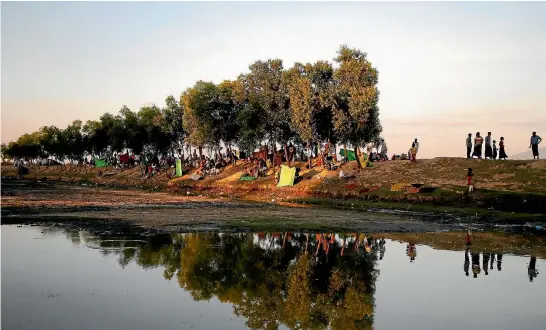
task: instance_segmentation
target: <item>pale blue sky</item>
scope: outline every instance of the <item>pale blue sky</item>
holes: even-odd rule
[[[64,127],[74,119],[96,119],[106,111],[116,113],[125,103],[133,110],[150,103],[161,105],[170,93],[178,98],[182,91],[199,79],[217,82],[235,77],[257,59],[282,58],[287,68],[297,61],[332,60],[340,44],[346,43],[365,51],[380,73],[380,111],[389,150],[399,153],[407,150],[415,136],[421,139],[421,155],[426,157],[464,155],[464,139],[468,133],[492,131],[495,138],[505,136],[508,154],[526,150],[531,130],[546,133],[546,3],[280,3],[72,2],[1,3],[2,141],[14,140],[21,134],[52,124]]]

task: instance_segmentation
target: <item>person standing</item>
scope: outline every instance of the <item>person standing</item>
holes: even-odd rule
[[[505,152],[504,137],[502,137],[500,138],[499,147],[499,160],[506,160],[507,156]]]
[[[530,148],[532,148],[533,155],[533,159],[540,159],[539,156],[538,146],[542,140],[541,137],[536,134],[536,132],[533,132],[530,141]]]
[[[493,147],[492,145],[493,153],[493,158],[491,159],[496,159],[498,155],[498,150],[496,144],[496,140],[493,140]]]
[[[474,141],[474,152],[473,156],[474,156],[480,159],[482,158],[482,147],[483,141],[484,141],[479,132],[477,132]]]
[[[469,159],[471,158],[472,150],[472,135],[473,134],[469,133],[467,139],[466,138],[467,155],[467,159]]]
[[[485,159],[491,159],[493,155],[491,143],[491,132],[488,132],[488,134],[485,138]]]

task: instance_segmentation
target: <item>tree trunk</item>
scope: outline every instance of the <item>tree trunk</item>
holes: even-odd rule
[[[312,143],[311,139],[308,143],[308,147],[310,152],[308,154],[308,162],[309,170],[311,170],[312,166]]]
[[[359,148],[356,144],[355,146],[355,151],[356,159],[358,167],[358,171],[360,171],[362,169],[362,165],[360,161],[360,158],[358,154],[359,154]]]

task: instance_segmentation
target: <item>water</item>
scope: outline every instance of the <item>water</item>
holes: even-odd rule
[[[464,248],[457,244],[442,251],[419,243],[419,235],[408,236],[409,244],[396,235],[383,241],[355,234],[330,235],[279,233],[239,234],[178,234],[149,237],[117,237],[97,236],[87,231],[57,228],[2,226],[2,329],[244,329],[305,328],[322,329],[542,329],[546,328],[546,311],[543,306],[546,295],[546,278],[537,272],[546,269],[543,244],[529,251],[539,255],[534,268],[529,269],[530,257],[501,253],[503,248],[514,252],[505,242],[529,248],[529,240],[504,235],[482,236],[487,249],[481,249],[478,235],[468,256],[468,275]],[[451,241],[453,234],[437,234],[428,244],[437,247],[439,236]],[[479,258],[479,273],[474,279],[472,253]],[[484,256],[487,263],[487,276],[484,270]]]

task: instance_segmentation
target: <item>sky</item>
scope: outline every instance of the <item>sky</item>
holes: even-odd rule
[[[347,44],[366,52],[370,61],[379,70],[380,118],[390,154],[407,152],[414,138],[420,141],[419,157],[466,156],[465,140],[468,133],[491,131],[494,139],[504,136],[508,155],[526,151],[532,130],[546,137],[546,2],[397,2],[301,2],[295,3],[275,2],[1,2],[1,142],[8,142],[27,132],[34,131],[45,125],[65,127],[74,119],[96,119],[105,112],[117,113],[124,104],[136,111],[144,105],[163,105],[166,97],[172,94],[178,99],[182,92],[199,80],[220,82],[248,71],[248,66],[258,59],[281,58],[287,68],[297,62],[332,61],[340,45]]]

